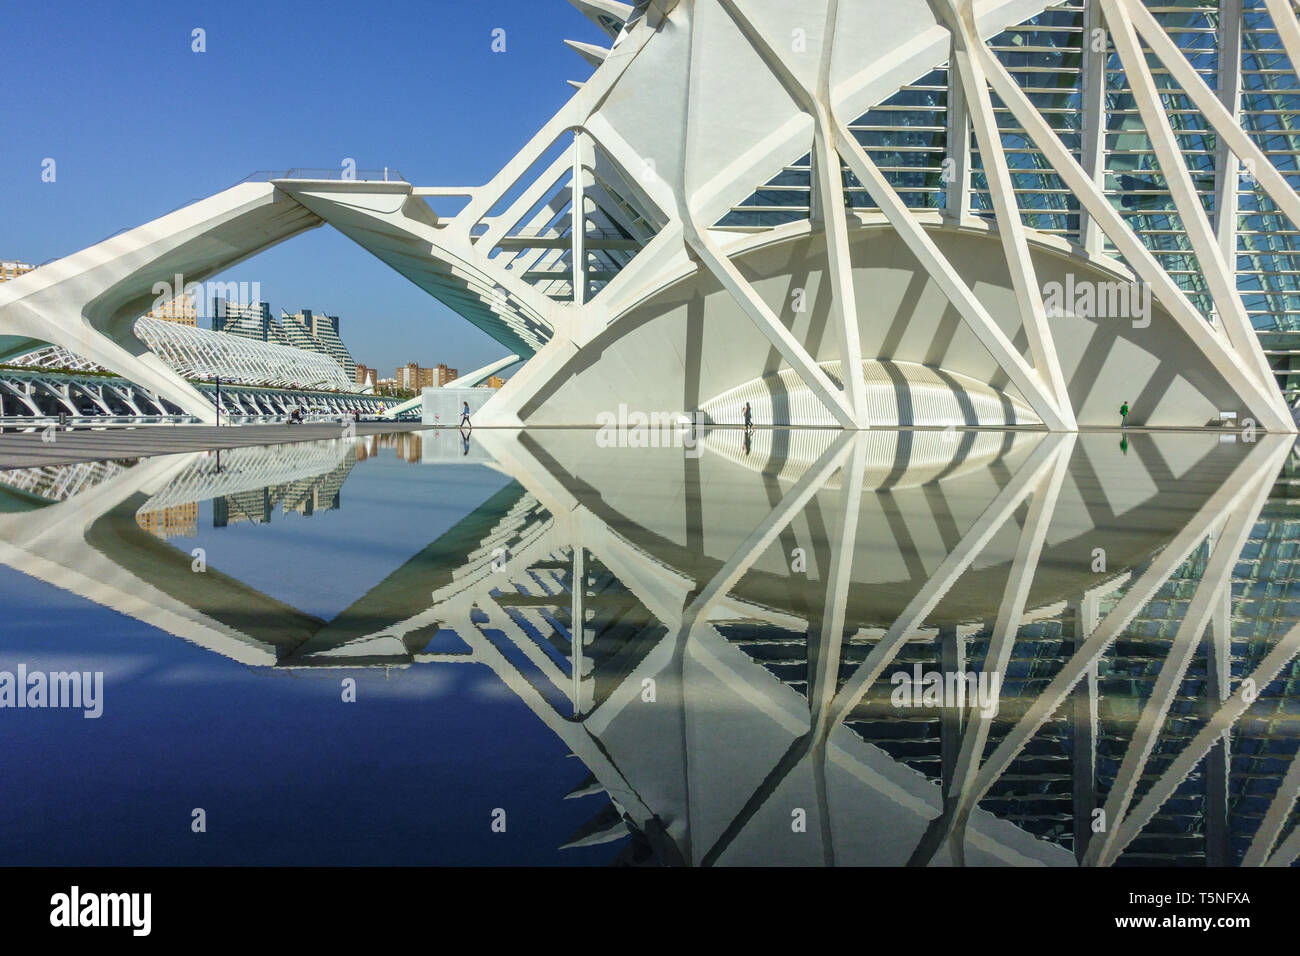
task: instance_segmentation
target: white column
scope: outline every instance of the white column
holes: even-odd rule
[[[583,648],[585,633],[585,547],[576,543],[573,548],[571,590],[570,656],[572,675],[572,699],[574,716],[582,714],[584,710],[582,675],[583,665]]]
[[[1197,258],[1222,327],[1232,348],[1258,377],[1259,383],[1272,385],[1272,376],[1235,285],[1235,255],[1230,265],[1225,259],[1190,174],[1133,24],[1119,0],[1102,0],[1115,44],[1152,146],[1189,243]],[[1184,59],[1180,50],[1172,58]]]
[[[1294,0],[1276,0],[1264,0],[1280,40],[1291,62],[1293,69],[1300,71],[1300,23],[1298,23],[1294,7]]]
[[[1081,115],[1082,135],[1080,164],[1085,172],[1100,189],[1104,190],[1106,133],[1106,68],[1108,56],[1107,36],[1098,0],[1085,0],[1083,20],[1082,85]],[[1104,234],[1096,220],[1079,204],[1079,244],[1091,255],[1101,255],[1104,245]]]
[[[1242,8],[1241,0],[1220,0],[1220,9],[1217,40],[1218,46],[1218,76],[1217,93],[1235,123],[1239,123]],[[1223,137],[1217,137],[1215,162],[1215,232],[1225,261],[1235,264],[1237,251],[1237,224],[1239,173],[1237,160]]]
[[[945,218],[955,224],[969,217],[971,210],[970,187],[971,158],[970,147],[970,129],[967,102],[956,64],[955,41],[950,44],[950,52],[948,64],[948,94],[946,116],[946,160],[951,160],[951,165],[945,167]]]
[[[571,240],[573,305],[580,306],[585,303],[587,270],[586,265],[585,231],[586,227],[584,186],[585,180],[584,162],[585,138],[582,132],[575,130],[572,151],[571,212]]]
[[[866,387],[863,371],[857,307],[843,179],[842,162],[836,147],[829,75],[839,0],[829,0],[820,59],[817,87],[810,105],[814,121],[814,146],[812,155],[814,193],[818,198],[818,212],[822,216],[828,261],[828,275],[841,327],[841,384],[857,428],[869,427],[866,417]]]
[[[1274,382],[1264,383],[1248,364],[1248,359],[1237,353],[1208,324],[1115,209],[1051,129],[1001,63],[982,45],[979,49],[989,81],[1064,182],[1076,194],[1138,276],[1152,287],[1154,295],[1179,325],[1261,421],[1265,429],[1295,433],[1296,427]],[[1192,80],[1177,79],[1191,95],[1194,82],[1202,82],[1182,56],[1164,62],[1174,72],[1178,58],[1190,72]],[[1212,107],[1196,103],[1214,124],[1213,108],[1223,109],[1211,92]],[[1232,144],[1237,155],[1251,155],[1247,137],[1242,134],[1243,145]],[[1270,184],[1263,178],[1274,168],[1268,163],[1269,169],[1261,172],[1261,181],[1267,190]],[[1300,205],[1300,197],[1291,191],[1291,202]],[[1252,348],[1259,350],[1258,338],[1252,338]],[[1222,135],[1232,135],[1231,127],[1227,132],[1215,126]],[[1153,48],[1159,41],[1150,38]],[[1133,9],[1145,12],[1141,5]]]
[[[1061,430],[1074,431],[1077,427],[1068,391],[1050,329],[1040,288],[1030,253],[1018,202],[982,65],[974,52],[975,48],[986,49],[967,14],[972,16],[969,6],[958,8],[954,0],[948,0],[947,21],[954,40],[953,55],[970,108],[969,113],[981,154],[981,159],[996,217],[997,227],[1015,292],[1036,374],[1052,397],[1062,423]]]
[[[1098,670],[1096,662],[1092,663],[1073,693],[1071,720],[1074,755],[1072,763],[1072,797],[1075,857],[1081,862],[1092,836],[1092,813],[1096,806],[1096,757],[1099,728],[1098,691]],[[1079,600],[1070,604],[1073,629],[1072,650],[1079,648],[1099,623],[1098,597],[1093,593],[1086,592]]]

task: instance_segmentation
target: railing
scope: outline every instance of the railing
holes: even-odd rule
[[[265,170],[252,173],[239,182],[267,182],[284,179],[309,180],[385,182],[408,182],[397,169],[387,167],[380,169],[359,169],[351,170],[340,168],[296,168],[285,170]]]
[[[27,416],[0,416],[0,432],[21,431],[41,431],[52,426],[58,431],[71,430],[94,430],[112,426],[139,426],[194,425],[201,424],[197,416],[185,414],[167,415],[95,415],[65,416],[43,414]],[[286,424],[290,418],[287,414],[271,414],[231,413],[223,408],[220,415],[221,426],[252,424]],[[354,420],[352,414],[344,412],[309,411],[303,417],[303,424],[336,424],[345,426]],[[361,422],[375,422],[384,420],[372,411],[359,413]]]

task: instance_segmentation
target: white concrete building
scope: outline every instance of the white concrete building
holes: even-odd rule
[[[587,425],[620,406],[736,423],[747,400],[758,423],[868,427],[920,424],[1036,425],[1055,431],[1118,425],[1121,402],[1131,405],[1130,424],[1198,427],[1234,416],[1273,431],[1296,430],[1254,329],[1295,327],[1300,317],[1297,145],[1275,119],[1299,111],[1300,24],[1288,0],[1222,0],[1192,9],[1136,0],[933,0],[909,2],[818,0],[572,0],[609,34],[610,48],[571,44],[596,69],[565,105],[485,186],[414,186],[389,169],[342,181],[319,171],[269,173],[0,286],[0,335],[59,343],[129,377],[144,376],[174,401],[201,414],[208,405],[161,369],[125,323],[157,277],[200,280],[301,231],[327,221],[502,343],[498,367],[528,359],[476,417],[476,424]],[[439,217],[426,199],[467,197],[456,216]]]

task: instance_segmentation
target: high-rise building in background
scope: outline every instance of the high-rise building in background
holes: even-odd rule
[[[34,270],[36,266],[23,262],[11,260],[0,260],[0,282],[9,281],[16,278],[21,275]]]
[[[214,300],[212,310],[214,330],[291,347],[327,356],[338,364],[350,382],[359,382],[357,375],[358,366],[339,336],[340,318],[303,309],[293,315],[282,310],[279,320],[272,318],[269,303],[255,302],[246,305],[226,300]]]
[[[424,387],[434,387],[434,370],[420,367],[417,363],[409,363],[398,367],[395,374],[397,388],[416,391]]]
[[[279,326],[285,337],[284,344],[325,354],[334,359],[343,369],[349,380],[355,381],[356,364],[350,352],[339,337],[339,317],[314,313],[310,310],[305,309],[291,315],[282,309]]]
[[[373,388],[377,385],[377,369],[369,367],[363,364],[356,365],[356,372],[354,380],[357,384],[366,385]]]
[[[145,314],[143,318],[152,318],[176,323],[192,327],[197,327],[197,306],[193,296],[188,293],[183,293]]]
[[[413,362],[397,368],[395,378],[398,389],[417,390],[427,387],[441,387],[458,378],[458,369],[449,367],[443,362],[432,368],[425,368]]]
[[[486,383],[489,388],[496,389],[500,389],[505,383],[505,379],[495,375],[489,377]]]
[[[247,304],[236,303],[228,300],[214,300],[212,306],[212,330],[256,340],[272,342],[278,344],[286,344],[281,337],[273,333],[272,328],[274,324],[268,302],[255,302]]]

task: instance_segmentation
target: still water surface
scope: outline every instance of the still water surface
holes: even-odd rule
[[[707,433],[696,448],[600,448],[588,430],[429,432],[0,472],[0,681],[5,673],[102,672],[101,716],[74,708],[0,707],[0,864],[979,864],[1118,865],[1293,864],[1299,855],[1300,509],[1291,440],[1210,433],[1046,435],[1040,432],[722,431]]]

